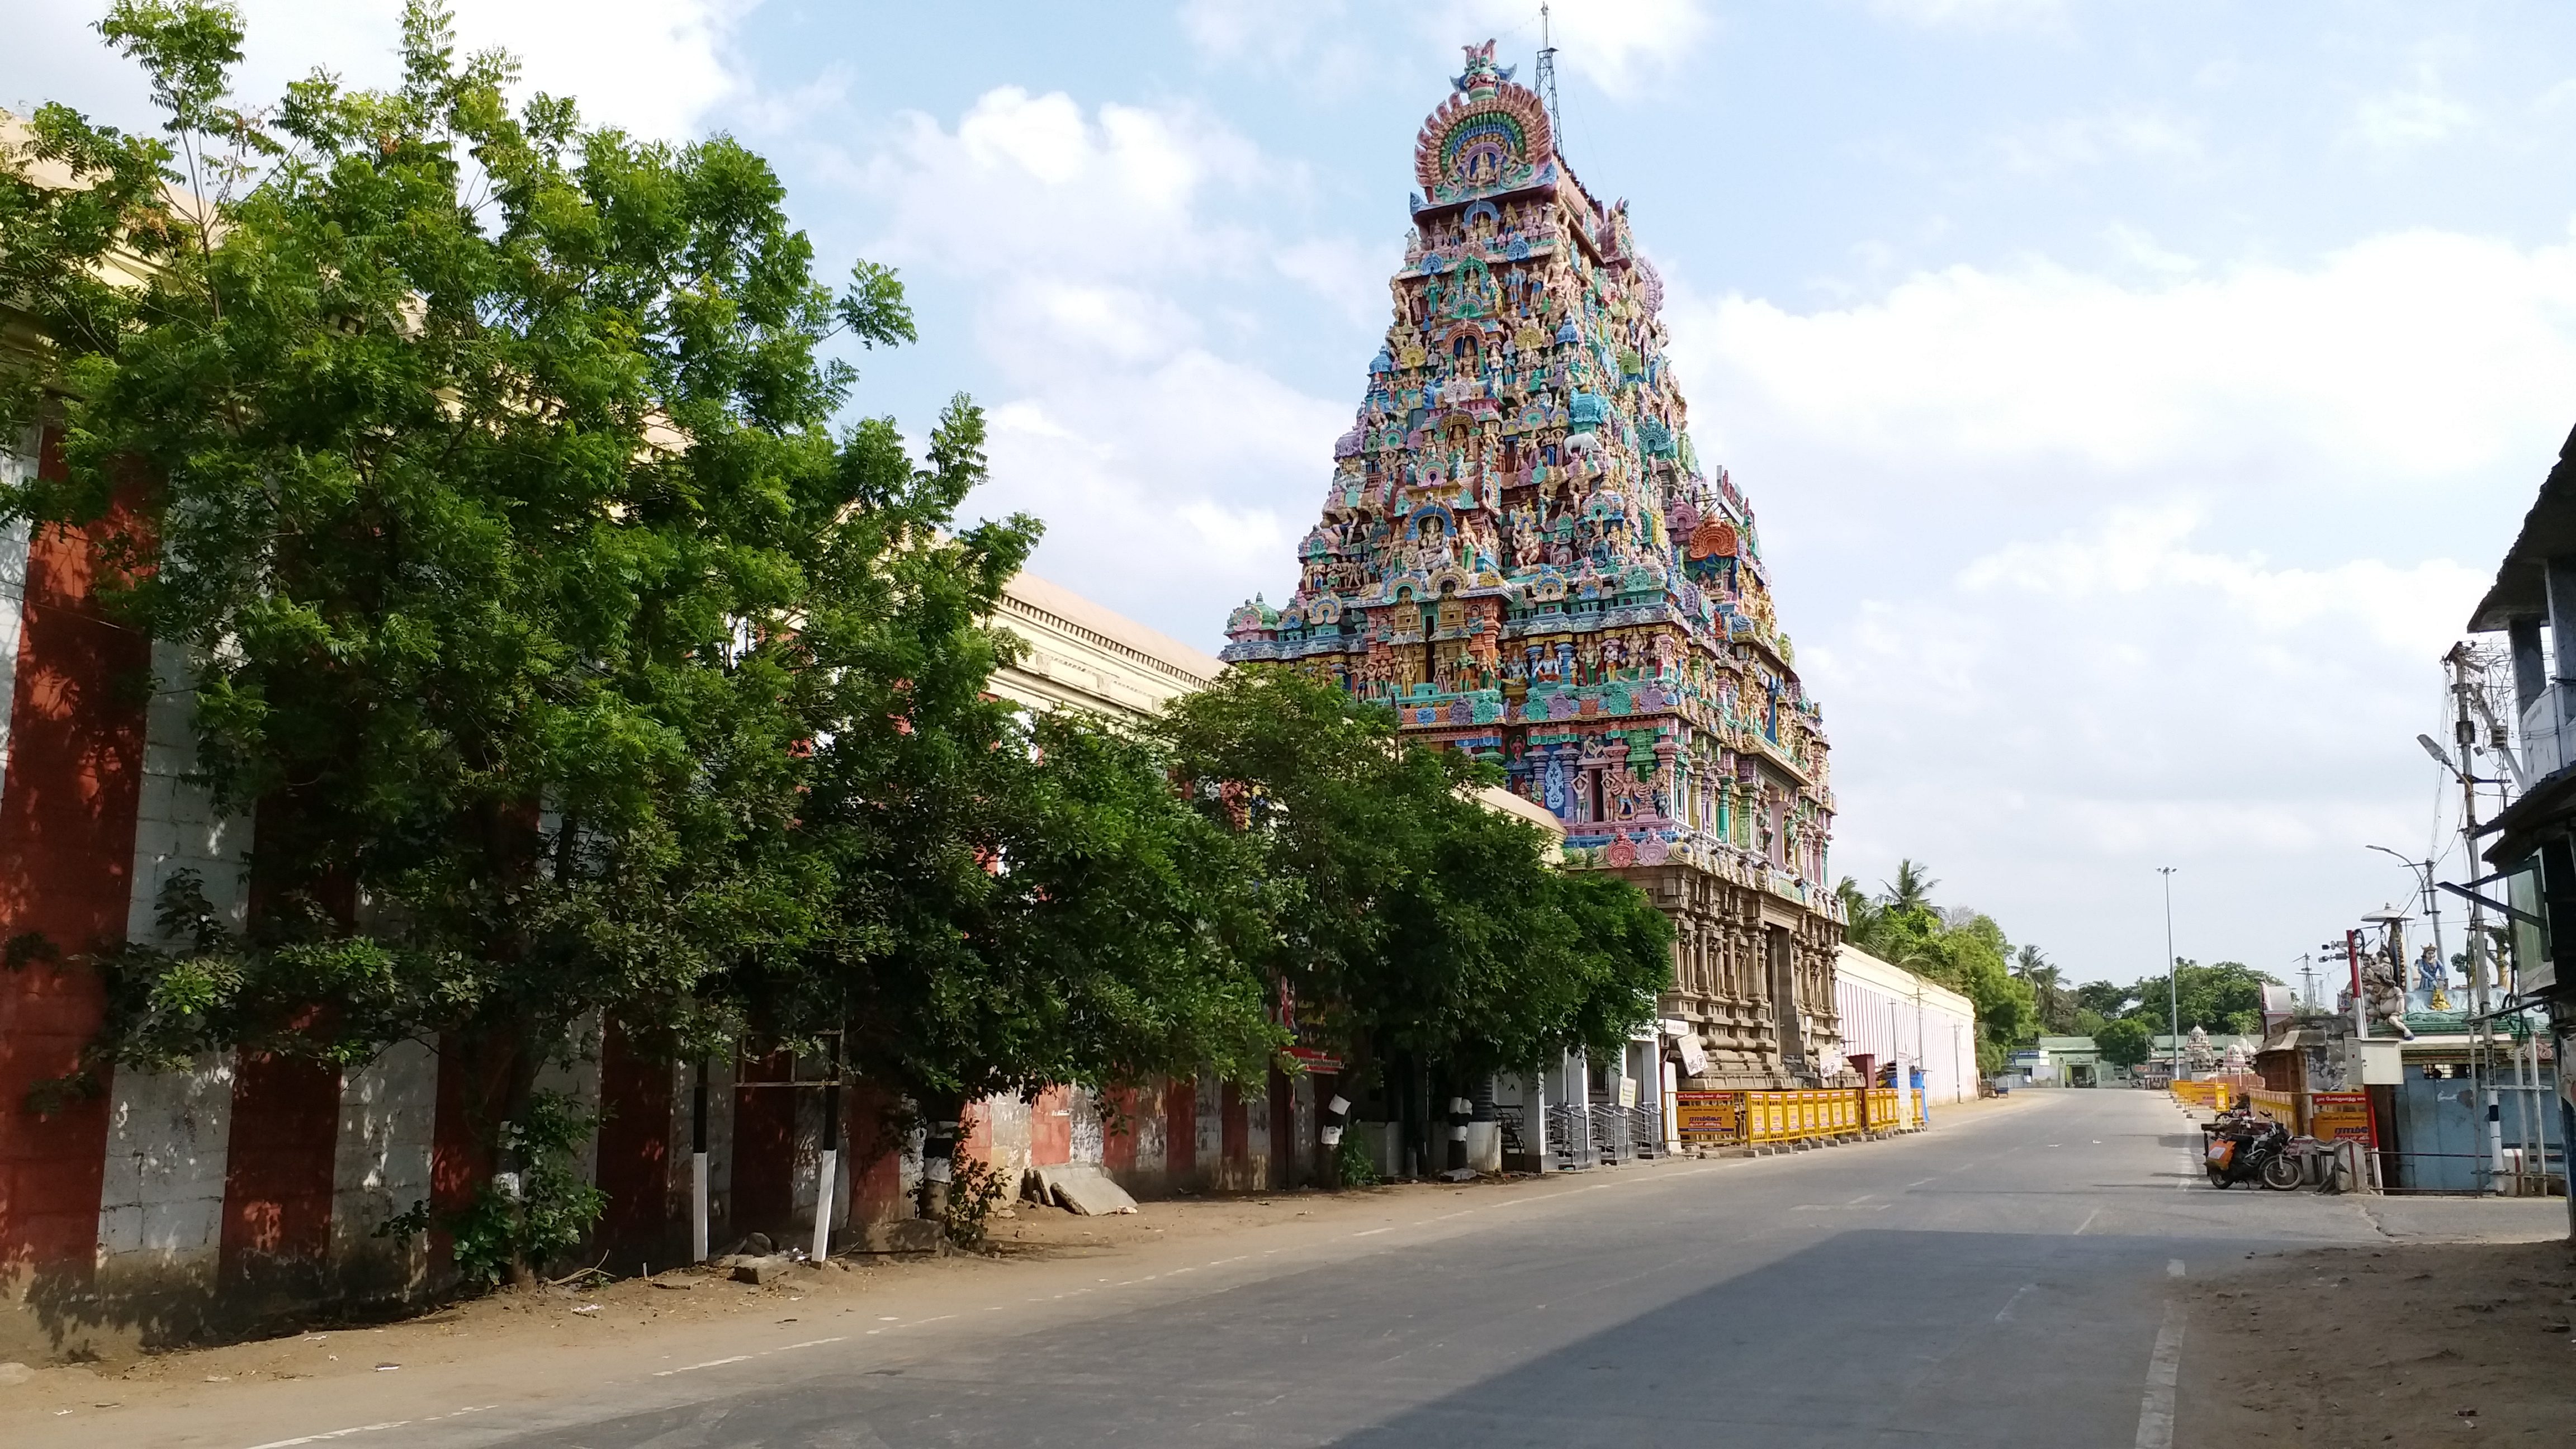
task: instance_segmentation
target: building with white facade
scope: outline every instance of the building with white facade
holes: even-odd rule
[[[1844,943],[1839,947],[1835,981],[1844,1056],[1856,1062],[1867,1057],[1872,1073],[1893,1061],[1908,1070],[1920,1067],[1925,1073],[1926,1102],[1933,1105],[1971,1100],[1977,1096],[1977,1026],[1974,1005],[1966,996]]]

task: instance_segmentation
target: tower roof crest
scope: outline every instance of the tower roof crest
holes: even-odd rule
[[[1512,82],[1513,67],[1498,67],[1493,61],[1494,41],[1465,46],[1465,72],[1452,78],[1453,93],[1427,118],[1416,140],[1416,175],[1427,205],[1443,205],[1551,183],[1555,178],[1554,136],[1544,103],[1534,91]]]

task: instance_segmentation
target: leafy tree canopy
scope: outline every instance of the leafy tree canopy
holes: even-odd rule
[[[2170,990],[2165,975],[2146,977],[2122,989],[2100,982],[2084,989],[2096,993],[2096,999],[2121,1002],[2118,1014],[2134,1017],[2158,1035],[2168,1034],[2178,1005],[2181,1032],[2187,1034],[2196,1026],[2214,1034],[2258,1035],[2262,1028],[2262,987],[2281,984],[2275,977],[2234,961],[2203,966],[2187,958],[2178,958]]]
[[[2014,974],[2012,949],[2000,926],[1984,913],[1941,910],[1930,895],[1939,884],[1922,865],[1909,859],[1900,861],[1896,876],[1873,898],[1847,878],[1836,887],[1849,915],[1846,936],[1857,948],[1963,993],[1974,1003],[1979,1022],[1981,1069],[1998,1070],[2005,1050],[2036,1035],[2039,1024],[2039,993],[2034,983]]]
[[[1305,1021],[1337,1043],[1364,1053],[1446,1064],[1463,1074],[1528,1067],[1575,1046],[1611,1053],[1653,1012],[1656,993],[1669,984],[1671,925],[1638,890],[1613,876],[1551,868],[1537,829],[1475,803],[1470,789],[1493,779],[1491,766],[1399,740],[1391,714],[1288,671],[1235,670],[1211,688],[1174,703],[1158,728],[1172,748],[1178,779],[1206,813],[1242,828],[1259,850],[1266,974],[1289,985]]]
[[[986,690],[1015,644],[983,623],[1038,534],[1027,517],[961,527],[955,511],[984,473],[982,417],[960,397],[913,459],[890,419],[830,430],[856,378],[826,345],[906,343],[914,325],[893,273],[865,262],[828,287],[767,163],[728,137],[670,146],[582,125],[573,102],[539,93],[513,104],[508,56],[456,54],[446,15],[421,0],[404,9],[398,89],[354,92],[317,73],[262,111],[229,99],[243,28],[229,5],[119,0],[100,31],[143,67],[168,118],[164,138],[128,136],[47,104],[0,167],[0,286],[44,345],[6,354],[5,421],[58,423],[66,470],[0,496],[0,513],[85,531],[118,618],[159,643],[160,688],[194,692],[201,773],[223,808],[256,816],[246,922],[213,910],[199,881],[177,881],[154,943],[58,943],[107,975],[113,1010],[90,1063],[164,1064],[219,1045],[360,1060],[394,1040],[442,1033],[461,1045],[488,1144],[529,1121],[537,1066],[593,1010],[676,1052],[806,1044],[847,1028],[846,1055],[902,1091],[969,1094],[1214,1062],[1244,1074],[1273,1044],[1242,846],[1169,791],[1163,745],[1080,718],[1026,722]]]
[[[2154,1050],[2154,1033],[2142,1022],[2133,1018],[2123,1018],[2110,1023],[2094,1035],[2096,1047],[2104,1059],[2121,1066],[2134,1068],[2148,1061]]]

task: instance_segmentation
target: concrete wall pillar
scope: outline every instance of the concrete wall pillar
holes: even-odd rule
[[[100,1286],[113,1295],[135,1290],[159,1298],[210,1297],[216,1288],[222,1233],[227,1153],[233,1105],[233,1062],[230,1052],[203,1057],[184,1072],[118,1072],[112,1088],[96,1247]]]
[[[372,1061],[343,1075],[333,1162],[331,1253],[336,1278],[351,1291],[370,1297],[409,1293],[421,1289],[428,1264],[419,1238],[398,1241],[373,1237],[377,1225],[431,1197],[437,1094],[438,1054],[424,1042],[406,1041],[391,1044]]]

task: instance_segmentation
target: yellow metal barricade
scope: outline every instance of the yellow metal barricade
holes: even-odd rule
[[[1746,1093],[1733,1091],[1676,1093],[1676,1131],[1685,1142],[1703,1144],[1733,1144],[1748,1140],[1751,1126],[1745,1103]]]
[[[2170,1089],[2176,1099],[2186,1104],[2212,1109],[2216,1107],[2220,1090],[2224,1084],[2207,1081],[2182,1081],[2172,1083]]]
[[[2262,1089],[2255,1089],[2242,1094],[2249,1098],[2249,1107],[2255,1116],[2281,1124],[2294,1134],[2306,1133],[2309,1129],[2298,1094]]]

